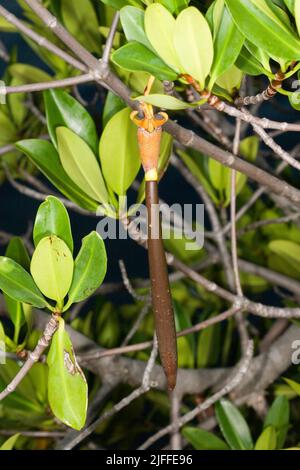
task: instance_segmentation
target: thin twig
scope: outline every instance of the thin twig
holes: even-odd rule
[[[89,73],[85,74],[79,76],[57,80],[45,82],[28,84],[17,86],[8,86],[4,88],[4,93],[7,95],[19,93],[26,93],[37,92],[50,89],[63,88],[85,83],[94,81],[93,76]]]
[[[122,346],[117,348],[107,349],[103,351],[91,352],[78,356],[79,359],[85,361],[100,358],[113,356],[120,355],[128,353],[135,352],[150,348],[153,343],[151,341],[144,342],[127,346]],[[239,307],[234,306],[228,310],[220,314],[210,318],[193,326],[183,330],[177,333],[177,338],[181,337],[201,331],[215,324],[222,322],[235,315],[239,311]]]
[[[35,363],[39,361],[39,359],[49,345],[52,338],[57,328],[58,324],[58,317],[52,314],[51,318],[47,324],[43,334],[34,350],[30,353],[26,361],[20,370],[14,378],[6,387],[0,394],[0,402],[14,391],[30,370]]]
[[[120,12],[118,11],[117,11],[114,16],[106,42],[103,53],[102,58],[102,62],[106,64],[110,63],[109,62],[110,54],[113,44],[114,39],[117,29],[119,21],[120,16]]]
[[[202,403],[189,412],[182,416],[176,423],[172,423],[149,438],[140,446],[138,450],[145,450],[155,443],[155,442],[171,432],[178,427],[180,428],[195,418],[200,413],[206,410],[222,398],[232,392],[241,383],[248,371],[253,355],[254,346],[252,341],[249,341],[247,345],[247,349],[246,353],[237,369],[229,379],[224,387]]]
[[[235,170],[231,170],[231,184],[230,203],[231,225],[231,246],[232,266],[234,278],[235,288],[236,292],[239,297],[243,297],[243,294],[238,265],[237,243],[236,224],[236,180],[237,174]],[[241,347],[244,355],[246,350],[249,339],[244,315],[240,311],[236,316],[237,324],[240,336],[241,342]],[[240,145],[241,121],[237,118],[236,124],[236,128],[233,145],[233,153],[238,156]]]
[[[75,68],[80,70],[83,72],[87,72],[87,67],[79,61],[55,45],[50,41],[29,28],[26,24],[21,21],[14,15],[0,5],[0,16],[4,17],[8,22],[12,24],[20,31],[31,39],[38,45],[48,50],[56,55]]]

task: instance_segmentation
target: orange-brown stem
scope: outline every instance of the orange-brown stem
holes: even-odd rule
[[[155,327],[158,341],[158,345],[161,362],[166,375],[169,390],[173,390],[176,384],[177,370],[177,350],[176,333],[172,301],[171,296],[166,259],[162,239],[161,222],[159,209],[158,185],[157,181],[146,181],[146,201],[148,216],[148,252],[152,299],[155,323]]]

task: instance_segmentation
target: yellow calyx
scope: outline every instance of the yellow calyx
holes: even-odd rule
[[[157,181],[158,179],[158,174],[157,169],[153,168],[149,170],[145,173],[145,181]]]

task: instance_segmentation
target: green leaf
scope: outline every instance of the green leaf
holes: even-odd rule
[[[179,60],[174,47],[173,38],[175,27],[175,20],[169,11],[164,7],[158,3],[154,3],[147,7],[145,14],[145,30],[148,38],[151,44],[157,53],[167,65],[178,73],[182,70]]]
[[[21,434],[17,433],[9,438],[4,442],[0,448],[0,450],[12,450],[14,447],[20,435]]]
[[[195,364],[195,354],[196,346],[195,337],[194,333],[186,336],[177,339],[178,359],[178,367],[188,367],[193,368]],[[183,307],[182,309],[179,302],[174,301],[174,309],[176,329],[178,332],[192,326],[189,316]]]
[[[224,74],[236,62],[244,42],[244,37],[238,29],[226,7],[224,7],[220,24],[214,36],[214,59],[210,75],[209,89],[211,89],[217,78]]]
[[[84,140],[89,145],[93,152],[97,155],[98,147],[98,138],[95,124],[91,116],[81,104],[65,91],[57,89],[44,91],[44,98],[47,120],[49,134],[54,145],[57,149],[57,144],[56,127],[67,127]]]
[[[117,10],[121,9],[122,8],[127,5],[132,5],[137,7],[141,7],[142,5],[142,1],[140,0],[101,0],[102,2],[103,3],[112,7]]]
[[[217,95],[218,93],[217,89],[216,91],[216,86],[219,86],[232,96],[236,91],[240,89],[241,84],[243,76],[243,72],[234,65],[233,65],[222,75],[216,80],[215,88],[214,86],[213,90]]]
[[[277,446],[277,437],[275,428],[272,426],[267,426],[263,431],[257,440],[255,446],[255,450],[276,450]]]
[[[93,231],[82,240],[82,246],[75,261],[73,278],[69,293],[68,303],[66,309],[73,303],[79,302],[85,299],[94,293],[97,288],[101,285],[106,274],[107,268],[107,259],[105,246],[102,239],[97,232]]]
[[[10,258],[4,257],[0,257],[0,289],[10,297],[17,301],[29,304],[39,308],[44,308],[47,304],[41,293],[37,287],[29,273],[22,267]]]
[[[281,20],[268,5],[265,0],[225,0],[228,7],[237,26],[248,39],[257,46],[267,51],[276,57],[282,58],[286,60],[296,60],[300,58],[300,41]]]
[[[187,7],[188,7],[189,1],[190,0],[158,0],[158,3],[162,4],[164,6],[173,14],[175,13],[177,15],[184,9]]]
[[[140,96],[134,99],[148,103],[160,108],[174,110],[179,110],[186,109],[193,106],[188,103],[186,103],[172,96],[161,94],[151,94],[147,96]]]
[[[96,211],[98,204],[91,198],[83,193],[83,192],[69,177],[62,166],[57,152],[52,144],[46,141],[37,139],[30,139],[17,142],[16,147],[21,151],[25,153],[28,157],[50,181],[57,188],[67,197],[73,201],[79,206],[91,211]]]
[[[73,252],[73,241],[69,217],[67,212],[62,202],[57,198],[53,196],[48,196],[45,202],[40,205],[36,217],[33,232],[34,245],[37,246],[41,239],[51,235],[55,235],[66,243],[71,252]]]
[[[79,137],[72,131],[65,127],[58,127],[56,130],[59,156],[63,167],[70,178],[89,196],[99,202],[106,203],[108,202],[108,195],[99,165],[93,153],[84,140]]]
[[[263,74],[271,78],[273,75],[261,65],[261,64],[249,51],[246,47],[243,47],[238,58],[237,57],[236,65],[240,70],[249,75],[253,76],[257,76]]]
[[[28,272],[30,268],[30,259],[27,251],[25,247],[22,239],[18,237],[13,237],[10,241],[6,250],[5,255],[8,258],[12,259],[21,266]],[[26,321],[25,317],[22,303],[17,301],[5,294],[4,295],[5,301],[7,308],[8,312],[13,323],[15,328],[14,339],[15,342],[18,342],[19,333],[21,328]]]
[[[296,394],[300,396],[300,384],[296,382],[293,380],[286,378],[284,378],[285,382],[291,387],[294,392],[296,392]]]
[[[229,450],[227,444],[222,440],[213,434],[203,429],[199,428],[189,427],[185,427],[182,432],[182,434],[187,441],[197,450]]]
[[[13,237],[10,241],[7,247],[5,255],[9,258],[13,259],[15,262],[22,266],[25,270],[29,271],[30,265],[30,259],[26,248],[23,241],[20,237]]]
[[[7,21],[4,17],[0,17],[0,30],[1,32],[5,32],[12,33],[17,31],[16,27]]]
[[[211,326],[200,332],[198,343],[197,354],[197,365],[199,368],[212,366],[215,365],[218,360],[220,352],[221,337],[220,334],[221,330],[220,327],[220,323],[215,325]]]
[[[294,11],[296,24],[299,35],[300,35],[300,6],[299,1],[296,1],[294,5]]]
[[[53,235],[42,239],[37,246],[33,254],[31,262],[31,274],[37,285],[43,294],[47,297],[61,304],[64,298],[67,294],[71,285],[73,274],[73,270],[74,266],[72,254],[65,242],[60,239],[57,236]]]
[[[277,437],[277,448],[280,449],[282,448],[286,439],[289,424],[290,414],[290,408],[288,399],[283,395],[277,397],[272,404],[265,419],[264,424],[264,428],[267,428],[268,426],[272,426],[276,429]]]
[[[220,199],[224,204],[225,206],[229,204],[230,200],[231,190],[231,170],[218,162],[210,158],[208,162],[209,175],[213,186],[218,191],[220,195]],[[243,174],[237,171],[236,178],[236,195],[240,194],[248,178]]]
[[[97,16],[92,3],[90,0],[86,0],[83,2],[75,2],[72,0],[61,0],[60,5],[62,18],[65,25],[72,35],[85,47],[94,52],[101,53],[101,38],[98,29],[99,26]]]
[[[21,83],[25,84],[28,83],[37,83],[51,81],[52,77],[50,75],[39,68],[33,66],[28,64],[18,63],[9,66],[9,71],[12,76],[19,79]]]
[[[206,77],[209,75],[213,61],[214,54],[212,36],[208,23],[202,14],[194,7],[189,7],[181,12],[177,18],[175,23],[174,34],[174,42],[176,53],[181,64],[181,68],[199,82],[201,88],[204,89]]]
[[[150,50],[154,51],[146,35],[144,24],[144,18],[145,14],[142,9],[128,5],[121,9],[120,14],[120,19],[124,33],[128,42],[131,41],[135,41],[143,45]]]
[[[222,400],[217,403],[215,408],[216,412],[216,417],[223,435],[232,450],[253,450],[253,444],[252,439],[249,428],[244,418],[240,412],[232,403],[227,400]]]
[[[102,117],[103,123],[103,127],[105,127],[110,119],[112,118],[114,114],[115,114],[126,107],[126,103],[119,97],[113,93],[109,91],[106,98]]]
[[[68,334],[65,330],[64,320],[60,319],[58,329],[54,335],[47,358],[47,362],[49,367],[48,386],[48,397],[50,406],[55,416],[66,425],[78,430],[82,429],[86,421],[87,403],[87,384],[84,375],[77,362],[74,353],[71,341]]]
[[[160,80],[168,80],[172,81],[177,78],[177,74],[170,68],[154,53],[143,45],[136,42],[130,42],[113,53],[111,59],[114,63],[125,70],[134,71],[145,71],[150,73]]]
[[[131,110],[126,108],[114,115],[105,128],[102,134],[100,141],[99,151],[103,174],[108,185],[119,195],[124,195],[134,180],[140,168],[140,160],[137,139],[137,128],[130,119]]]
[[[300,274],[300,267],[299,263],[300,255],[300,244],[294,242],[289,240],[274,240],[269,243],[268,247],[272,253],[274,253],[282,259],[286,263],[286,267],[290,267],[296,273]]]

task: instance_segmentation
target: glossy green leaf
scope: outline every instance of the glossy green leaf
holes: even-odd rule
[[[257,76],[263,74],[268,75],[266,76],[272,77],[272,74],[262,66],[260,62],[252,55],[246,47],[243,47],[238,58],[237,57],[236,65],[240,70],[249,75],[253,76]]]
[[[45,202],[40,205],[37,212],[33,232],[34,245],[37,246],[41,239],[50,235],[55,235],[66,243],[72,253],[73,251],[73,241],[69,217],[67,212],[62,202],[57,198],[53,196],[48,196]]]
[[[102,116],[103,122],[103,127],[105,127],[110,119],[119,111],[125,108],[126,107],[126,103],[119,97],[113,93],[109,91],[106,98]]]
[[[119,195],[124,195],[134,180],[140,168],[140,160],[137,139],[137,128],[130,119],[131,110],[127,108],[118,112],[108,123],[103,132],[100,140],[99,153],[104,177],[109,186]]]
[[[214,59],[210,75],[209,89],[211,89],[217,78],[224,74],[236,61],[243,45],[244,37],[239,30],[233,20],[225,5],[219,26],[216,32],[214,30]]]
[[[275,428],[277,435],[277,448],[280,449],[284,446],[288,429],[290,416],[290,408],[288,399],[283,395],[277,397],[272,404],[265,419],[264,423],[264,427],[272,426]]]
[[[0,447],[0,451],[11,450],[13,449],[20,435],[18,432],[17,434],[15,434],[6,440]]]
[[[296,35],[292,34],[290,30],[273,11],[265,0],[225,0],[228,7],[237,26],[241,31],[251,42],[272,54],[276,57],[280,57],[286,60],[296,60],[300,58],[300,42]]]
[[[188,108],[193,106],[188,103],[186,103],[172,96],[161,94],[151,94],[147,96],[140,96],[134,99],[145,102],[164,109],[177,110],[187,109]]]
[[[27,251],[24,245],[23,240],[19,237],[13,237],[10,241],[6,250],[5,256],[13,260],[17,263],[27,271],[29,271],[30,267],[30,259]],[[22,303],[17,301],[5,294],[4,295],[5,301],[7,308],[8,312],[13,323],[15,328],[14,337],[14,341],[18,342],[19,333],[21,328],[26,321],[24,313],[24,309]]]
[[[165,63],[178,73],[182,70],[178,55],[175,50],[174,45],[173,38],[175,30],[175,20],[170,12],[165,7],[157,3],[152,4],[146,9],[144,23],[145,21],[145,29],[148,39],[155,50]]]
[[[113,53],[111,58],[114,63],[125,70],[136,71],[146,71],[150,73],[160,80],[174,80],[177,78],[177,74],[170,68],[154,53],[143,45],[136,42],[130,42]]]
[[[200,428],[189,427],[185,427],[182,432],[183,437],[192,445],[195,450],[229,450],[227,444],[222,440],[210,432]]]
[[[83,2],[75,2],[72,0],[60,0],[60,9],[63,21],[65,25],[72,35],[85,47],[94,52],[101,53],[101,38],[98,30],[99,26],[97,16],[93,4],[90,0],[86,0]]]
[[[223,435],[231,449],[236,450],[253,450],[253,443],[249,428],[244,418],[238,409],[229,401],[224,399],[217,403],[215,408],[217,420]]]
[[[47,358],[47,362],[49,367],[48,386],[48,397],[50,406],[55,416],[61,421],[74,429],[79,430],[84,426],[86,420],[87,404],[87,384],[83,373],[76,360],[70,338],[65,329],[64,319],[60,319],[58,329],[54,335]]]
[[[72,254],[65,242],[54,235],[43,238],[40,242],[39,242],[33,254],[31,262],[31,273],[35,282],[43,294],[47,297],[61,304],[64,298],[67,294],[71,285],[73,274],[73,270],[74,266]]]
[[[184,72],[190,75],[199,82],[201,88],[204,89],[206,77],[209,75],[213,61],[214,54],[212,36],[208,23],[199,10],[194,7],[189,7],[181,12],[177,18],[175,23],[174,34],[174,43],[176,52],[182,68]]]
[[[105,246],[101,237],[100,237],[96,231],[92,232],[82,240],[82,246],[75,260],[73,278],[69,293],[68,303],[66,309],[73,303],[79,302],[85,299],[94,293],[96,289],[100,286],[104,279],[107,269],[107,259]]]
[[[128,5],[121,9],[120,14],[120,19],[124,33],[126,37],[127,41],[135,41],[142,44],[150,50],[154,51],[148,39],[145,31],[144,22],[145,12],[139,8],[134,7],[130,5]]]
[[[277,444],[277,437],[275,428],[272,426],[267,426],[263,431],[257,440],[255,446],[255,450],[276,450]]]
[[[26,270],[29,271],[30,265],[30,260],[28,252],[24,244],[23,240],[19,237],[13,237],[10,241],[7,247],[5,254],[7,257],[12,259],[20,265]]]
[[[0,289],[10,297],[17,301],[29,304],[39,308],[43,308],[46,306],[46,302],[29,273],[22,267],[10,258],[4,257],[0,257]]]
[[[88,210],[96,211],[98,204],[81,190],[69,177],[62,166],[57,152],[52,144],[46,141],[37,139],[30,139],[17,142],[16,147],[21,151],[25,153],[28,157],[50,181],[55,186],[67,197],[80,206]]]
[[[58,150],[61,163],[69,177],[89,196],[99,202],[104,203],[108,203],[108,195],[99,165],[93,153],[84,140],[79,137],[72,131],[65,127],[58,127],[56,130],[58,146]]]
[[[46,111],[48,130],[52,141],[55,147],[57,147],[56,127],[67,127],[84,140],[90,147],[97,156],[98,148],[98,138],[95,124],[91,116],[81,104],[65,91],[57,89],[44,91],[44,99]]]

